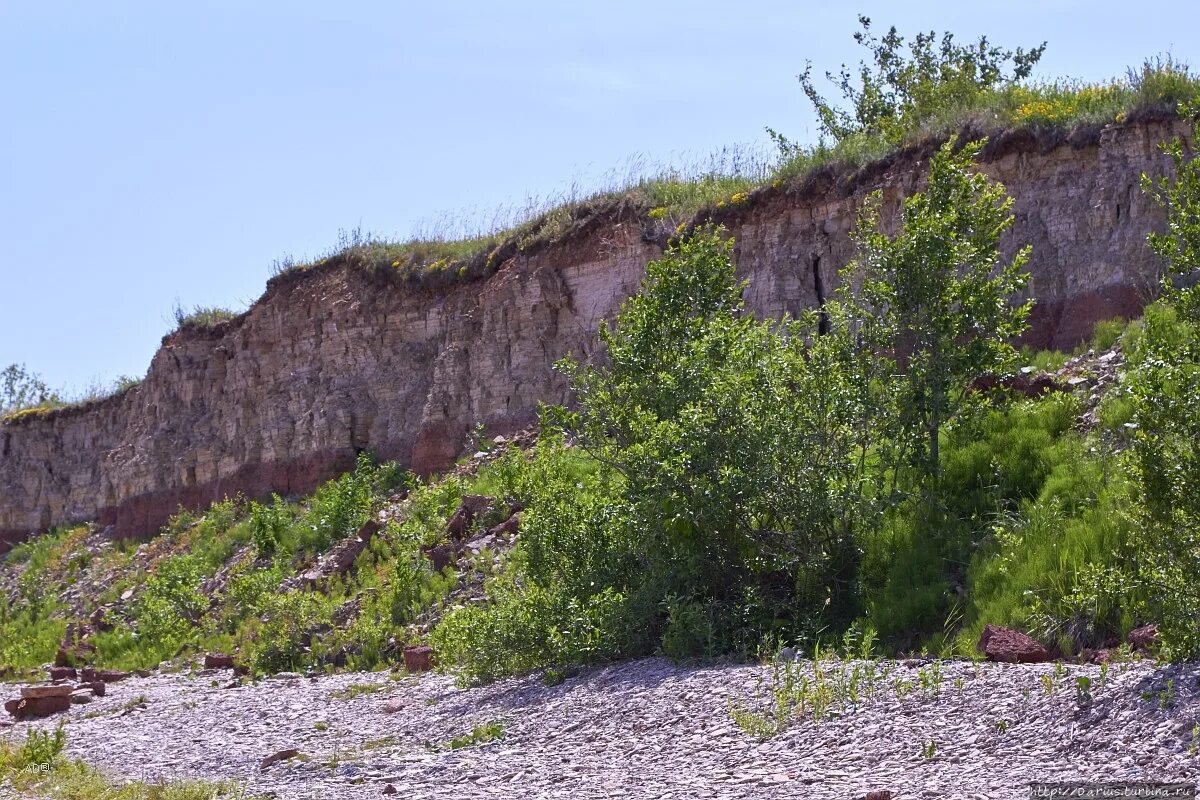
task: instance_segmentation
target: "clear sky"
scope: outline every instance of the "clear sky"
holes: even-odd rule
[[[698,156],[729,144],[765,142],[764,125],[805,141],[814,138],[813,118],[795,77],[809,58],[820,71],[860,59],[852,38],[858,12],[905,32],[949,29],[962,39],[985,34],[1002,46],[1050,44],[1038,70],[1042,76],[1111,77],[1161,51],[1200,63],[1200,11],[1194,0],[1138,3],[1009,0],[961,2],[642,1],[570,2],[163,2],[0,0],[0,366],[23,361],[55,386],[75,390],[122,375],[142,376],[177,304],[243,308],[261,294],[275,258],[319,255],[336,243],[339,229],[353,227],[401,238],[449,213],[509,206],[593,180],[639,155],[655,162]]]

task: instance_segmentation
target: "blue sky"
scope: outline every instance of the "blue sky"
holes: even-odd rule
[[[333,245],[344,227],[403,237],[444,217],[477,214],[594,182],[638,156],[654,162],[694,158],[729,144],[764,142],[767,124],[802,141],[814,137],[813,119],[795,77],[809,58],[819,71],[861,58],[851,38],[859,12],[906,32],[949,29],[964,39],[984,34],[1006,47],[1050,41],[1038,74],[1096,79],[1115,75],[1160,51],[1200,63],[1200,14],[1193,2],[909,2],[905,3],[707,2],[502,3],[110,2],[4,2],[0,7],[0,364],[22,362],[68,391],[145,371],[177,304],[243,308],[261,294],[275,258],[315,256]]]

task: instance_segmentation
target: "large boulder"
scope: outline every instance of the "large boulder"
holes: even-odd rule
[[[459,540],[463,539],[479,515],[487,509],[494,501],[492,497],[481,495],[464,495],[461,499],[460,504],[447,524],[447,532],[452,539]]]
[[[54,666],[49,669],[49,678],[53,681],[72,679],[77,679],[78,675],[77,670],[73,667]]]
[[[235,665],[233,656],[219,653],[210,653],[205,655],[204,660],[204,669],[232,669]]]
[[[1047,649],[1033,638],[1019,631],[1009,628],[989,624],[985,626],[978,645],[979,650],[991,661],[1010,663],[1039,663],[1049,661],[1050,655]]]
[[[47,696],[32,698],[23,698],[6,702],[5,709],[17,719],[23,719],[43,717],[68,710],[71,705],[71,687],[67,685],[67,695],[55,696]]]
[[[1159,640],[1157,628],[1156,624],[1148,624],[1130,631],[1128,638],[1129,643],[1133,648],[1143,651],[1150,651],[1156,648]]]
[[[410,672],[424,672],[430,670],[433,665],[433,648],[427,645],[419,645],[404,647],[403,656],[406,670]]]
[[[39,699],[55,697],[69,697],[74,689],[73,685],[66,683],[60,684],[53,684],[23,687],[19,690],[23,699]]]

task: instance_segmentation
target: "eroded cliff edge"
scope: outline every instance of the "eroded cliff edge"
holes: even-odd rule
[[[301,493],[348,467],[363,449],[427,473],[452,463],[477,423],[494,436],[532,423],[538,402],[563,402],[567,387],[550,367],[565,353],[587,354],[595,347],[595,330],[637,286],[647,262],[661,253],[661,237],[648,235],[644,220],[633,212],[608,214],[533,252],[514,252],[488,278],[437,290],[413,289],[341,260],[276,278],[247,314],[208,330],[186,330],[166,337],[141,385],[105,401],[0,423],[0,546],[59,524],[95,519],[124,535],[150,535],[180,506],[200,507],[227,494]],[[1030,338],[1036,345],[1069,348],[1086,338],[1096,320],[1138,313],[1161,268],[1145,241],[1146,233],[1163,225],[1163,214],[1139,189],[1139,175],[1167,168],[1156,143],[1183,131],[1169,120],[1110,127],[1048,145],[1031,135],[1009,137],[987,150],[983,169],[1006,184],[1015,201],[1015,223],[1008,241],[1033,245],[1031,291],[1037,300]],[[717,214],[737,238],[737,268],[749,281],[748,300],[757,314],[777,315],[811,307],[836,284],[836,272],[853,255],[849,235],[864,195],[883,189],[885,219],[894,219],[899,200],[919,186],[926,152],[914,150],[841,179],[758,191],[747,204]]]

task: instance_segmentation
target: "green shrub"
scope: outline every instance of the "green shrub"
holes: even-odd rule
[[[1093,329],[1091,348],[1098,353],[1106,351],[1113,347],[1125,332],[1129,325],[1129,321],[1124,318],[1119,317],[1108,320],[1097,322]]]
[[[873,64],[862,63],[854,73],[843,67],[839,77],[827,72],[827,78],[837,85],[850,110],[838,108],[822,97],[812,80],[810,63],[799,78],[817,113],[822,133],[840,142],[853,137],[881,136],[892,145],[946,109],[969,107],[982,95],[1001,90],[1027,78],[1044,51],[1045,43],[1030,50],[1010,51],[991,45],[985,37],[967,47],[955,43],[952,34],[917,33],[907,45],[894,26],[879,40],[871,33],[869,17],[858,17],[862,30],[854,35],[855,41],[870,51]],[[1005,73],[1011,60],[1011,73]]]
[[[266,601],[261,623],[242,630],[249,639],[246,643],[253,668],[259,672],[270,673],[292,670],[314,663],[315,655],[312,650],[315,635],[330,628],[331,605],[328,598],[318,593],[292,591],[270,596]]]
[[[251,538],[258,552],[263,555],[270,556],[274,553],[292,520],[292,515],[287,505],[276,493],[270,504],[250,503],[250,518]]]
[[[173,655],[180,646],[191,639],[194,630],[209,607],[211,601],[200,589],[206,576],[198,556],[189,554],[169,557],[158,562],[137,598],[132,613],[138,641],[158,657],[149,659],[151,664]]]
[[[224,308],[196,306],[189,311],[177,305],[173,313],[177,331],[192,329],[200,330],[213,327],[233,319],[238,315],[234,312]]]
[[[493,590],[488,607],[473,606],[461,607],[448,614],[432,634],[431,641],[445,663],[461,665],[460,678],[466,681],[478,680],[487,681],[504,675],[521,673],[547,666],[592,662],[632,654],[627,648],[630,621],[628,617],[625,598],[611,589],[604,589],[581,601],[554,590],[535,585],[519,590],[511,585],[501,590]]]
[[[969,624],[975,620],[970,606],[964,608],[964,598],[974,597],[973,576],[991,552],[998,525],[1036,501],[1060,514],[1072,515],[1095,496],[1094,485],[1083,481],[1083,476],[1094,477],[1082,440],[1072,431],[1079,408],[1077,399],[1065,394],[1018,402],[1005,408],[985,409],[961,419],[944,438],[941,490],[944,506],[940,511],[911,501],[892,509],[878,529],[865,531],[861,582],[867,594],[866,617],[886,641],[909,648],[923,636],[940,634],[966,610]]]

